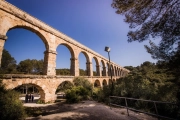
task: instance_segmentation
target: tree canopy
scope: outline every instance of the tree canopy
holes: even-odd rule
[[[37,74],[42,74],[43,66],[43,60],[38,60],[34,59],[30,60],[31,59],[27,59],[22,61],[18,64],[17,70],[20,72],[28,73],[29,74],[34,74],[32,73]]]
[[[125,22],[129,23],[130,25],[128,26],[132,29],[128,32],[128,42],[137,41],[141,42],[146,40],[153,39],[159,40],[160,39],[159,45],[157,47],[151,40],[150,44],[150,47],[146,45],[145,47],[149,53],[151,53],[153,58],[158,59],[166,59],[166,61],[169,57],[174,55],[177,50],[178,47],[180,47],[180,16],[180,1],[178,0],[113,0],[112,7],[116,9],[116,13],[119,14],[125,15]]]
[[[16,61],[7,50],[4,49],[2,54],[1,67],[1,73],[12,73],[16,71]]]

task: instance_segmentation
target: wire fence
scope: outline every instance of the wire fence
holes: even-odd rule
[[[123,97],[113,96],[109,96],[109,103],[110,107],[113,106],[119,107],[123,107],[127,109],[127,113],[129,117],[129,110],[130,110],[147,114],[153,116],[157,117],[159,119],[173,120],[177,120],[178,114],[178,106],[179,108],[178,104],[169,102],[156,101],[150,100],[137,99],[133,98]]]

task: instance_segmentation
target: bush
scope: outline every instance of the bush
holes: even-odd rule
[[[90,91],[89,91],[85,88],[81,86],[75,86],[71,89],[68,89],[66,92],[66,100],[67,98],[66,102],[71,103],[76,103],[83,100],[87,100],[88,99],[90,95]]]
[[[74,103],[79,102],[79,99],[77,93],[76,95],[76,91],[73,87],[72,89],[68,89],[66,92],[66,100],[67,98],[66,102],[69,103]]]
[[[24,107],[23,107],[22,103],[19,99],[19,94],[17,92],[13,91],[6,91],[5,93],[1,92],[0,95],[0,119],[3,120],[18,120],[25,119],[26,116]]]
[[[108,104],[109,100],[109,96],[111,91],[109,86],[104,86],[103,89],[99,88],[93,88],[93,99],[98,101],[99,102],[103,102]]]
[[[15,91],[11,90],[6,90],[4,86],[4,85],[0,79],[0,120],[18,120],[25,119],[26,115],[25,110],[22,103],[19,99],[19,93]]]
[[[89,91],[93,90],[92,89],[92,84],[89,82],[90,81],[82,77],[76,77],[73,81],[74,85],[77,86],[81,86],[85,88]]]

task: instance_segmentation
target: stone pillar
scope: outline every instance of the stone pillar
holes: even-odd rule
[[[107,76],[110,76],[110,68],[108,66]]]
[[[106,67],[103,67],[102,77],[103,76],[107,76],[107,74]]]
[[[114,72],[114,76],[117,76],[117,69],[115,67]]]
[[[56,75],[56,55],[57,55],[56,51],[48,50],[50,51],[45,51],[44,54],[45,54],[44,57],[44,63],[43,74],[48,75]]]
[[[121,71],[121,77],[123,77],[123,71]]]
[[[124,71],[122,71],[122,77],[124,77]]]
[[[54,103],[57,97],[57,95],[55,94],[49,93],[45,93],[44,95],[44,99],[41,100],[45,103]]]
[[[7,38],[7,36],[3,35],[0,34],[0,68],[1,66],[2,55],[3,51],[5,42]]]
[[[75,76],[79,76],[79,62],[77,58],[71,58],[70,61],[71,59],[70,67],[70,71],[71,75]]]
[[[91,62],[87,62],[86,64],[87,76],[93,76],[92,63]]]
[[[112,76],[114,76],[114,69],[115,68],[111,67],[112,72]]]
[[[101,69],[100,71],[100,66],[98,65],[96,65],[96,68],[97,76],[102,76]]]

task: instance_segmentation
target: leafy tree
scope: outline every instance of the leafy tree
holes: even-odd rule
[[[86,79],[82,77],[77,77],[73,79],[74,86],[70,89],[66,90],[66,98],[68,103],[72,103],[79,102],[79,101],[89,99],[90,96],[92,91],[92,84]]]
[[[30,60],[31,59],[27,59],[23,61],[21,61],[18,65],[17,69],[19,72],[23,72],[27,74],[42,74],[43,66],[43,60],[38,60],[34,59]]]
[[[74,78],[73,82],[75,86],[81,86],[89,90],[92,90],[92,84],[89,82],[90,81],[82,77],[77,77],[75,78]]]
[[[43,69],[43,65],[44,63],[42,59],[40,60],[33,59],[32,61],[33,65],[33,72],[38,74],[42,74]]]
[[[117,96],[122,96],[140,98],[149,99],[153,100],[166,101],[177,102],[177,97],[174,95],[176,94],[178,90],[178,86],[173,82],[175,77],[167,68],[159,68],[160,65],[156,65],[153,63],[147,61],[137,67],[134,67],[128,76],[120,79],[117,82],[116,90],[115,94],[119,95]]]
[[[157,45],[151,41],[150,42],[150,46],[145,45],[147,52],[151,54],[152,58],[159,60],[160,60],[159,63],[164,63],[165,67],[160,66],[163,68],[165,68],[171,72],[168,73],[175,75],[174,82],[172,82],[176,85],[180,86],[180,82],[179,76],[180,66],[179,62],[180,58],[180,16],[180,1],[178,0],[145,0],[147,1],[141,0],[113,0],[112,7],[116,9],[116,13],[125,15],[125,22],[129,23],[130,25],[128,26],[132,29],[128,32],[128,42],[137,41],[141,42],[147,40],[151,39],[155,39],[159,41],[159,44]],[[179,100],[180,102],[180,89],[176,96]]]
[[[72,87],[72,88],[67,90],[66,93],[66,100],[67,98],[66,102],[70,103],[74,103],[79,102],[79,101],[88,99],[89,95],[89,91],[85,88],[82,86],[76,86]]]
[[[178,92],[178,86],[174,81],[176,76],[166,67],[166,63],[162,62],[159,62],[156,64],[149,62],[144,62],[144,63],[137,67],[131,68],[131,72],[126,77],[118,79],[115,88],[114,95],[119,96],[129,97],[152,100],[159,101],[167,101],[177,103],[178,101],[178,97],[176,96]],[[166,105],[162,104],[164,105],[157,105],[159,106],[158,108],[159,114],[166,116],[173,117],[177,116],[177,106]],[[139,108],[143,109],[148,106],[148,104],[136,102],[132,103],[130,103],[134,105],[133,107]],[[150,110],[150,107],[147,108]]]
[[[2,81],[0,81],[0,107],[1,105],[0,110],[0,119],[3,120],[20,120],[25,119],[26,115],[25,110],[23,106],[21,101],[19,99],[19,94],[16,92],[12,90],[7,90],[5,89],[3,83],[2,85]]]
[[[18,64],[17,70],[18,68],[18,71],[23,72],[30,74],[32,72],[33,66],[31,63],[31,60],[29,59],[22,61]]]
[[[72,75],[70,73],[70,69],[66,68],[62,68],[64,69],[56,69],[56,75]]]
[[[65,81],[63,82],[59,85],[57,91],[56,89],[56,93],[60,91],[64,91],[68,89],[70,89],[74,86],[73,85],[72,83],[68,81]]]
[[[150,41],[150,45],[155,49],[150,48],[152,47],[145,46],[149,53],[154,53],[153,58],[160,58],[165,57],[166,60],[168,56],[173,56],[174,51],[178,50],[176,48],[180,47],[180,44],[178,44],[180,41],[180,11],[180,1],[178,0],[145,0],[147,1],[141,0],[113,0],[112,7],[116,9],[116,13],[125,15],[125,22],[130,23],[129,27],[133,30],[128,31],[128,40],[129,42],[136,41],[143,42],[141,41],[148,40],[154,38],[161,39],[159,45],[160,46],[155,46],[155,44],[151,42]]]
[[[82,76],[87,76],[87,71],[82,69],[79,69],[79,75]]]
[[[8,51],[4,49],[2,54],[1,67],[1,71],[0,72],[5,74],[10,73],[15,73],[16,71],[16,60],[12,57]]]

